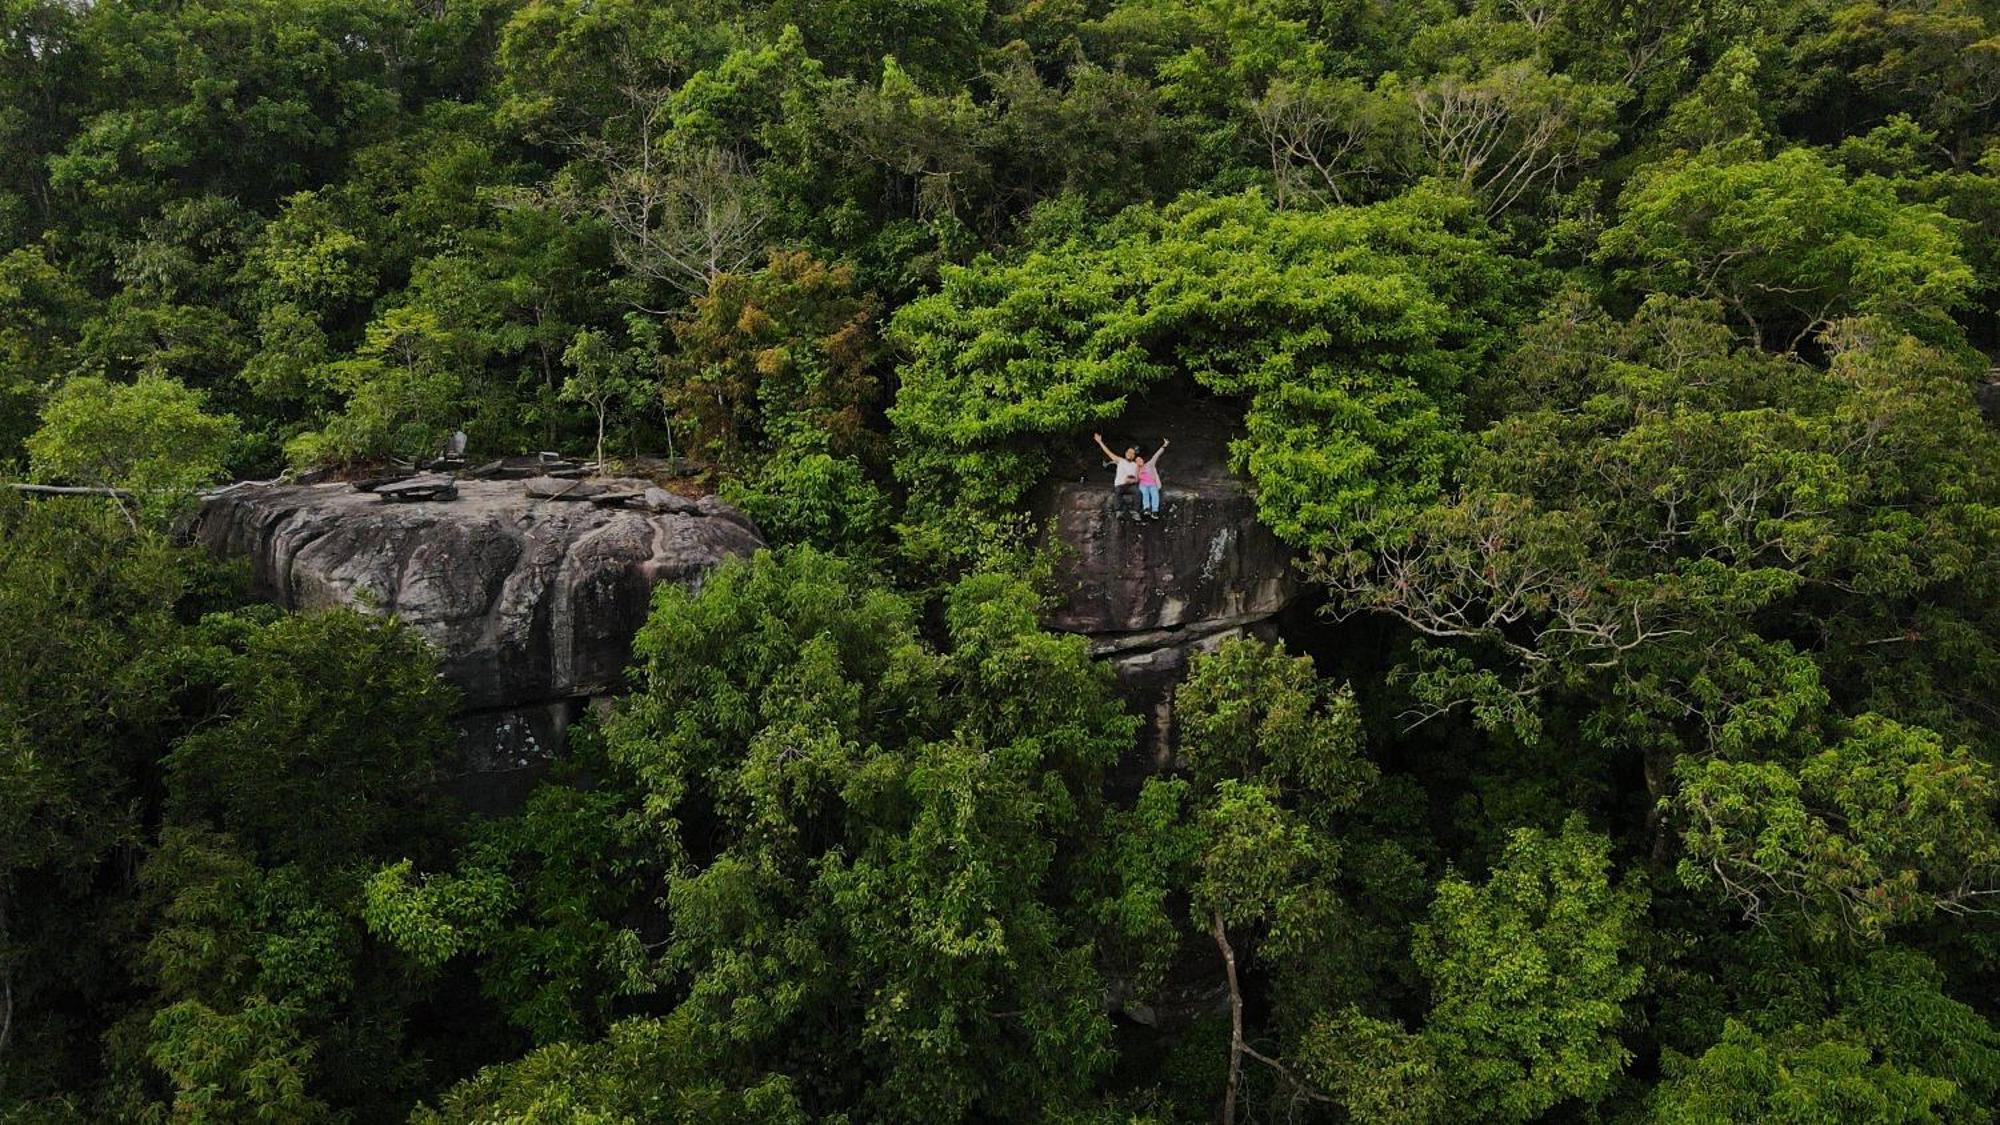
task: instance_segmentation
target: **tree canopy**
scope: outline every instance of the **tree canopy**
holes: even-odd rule
[[[1991,0],[1422,0],[1091,0],[590,0],[0,0],[0,1121],[1048,1121],[1052,1122],[1989,1121],[2000,1106],[2000,116],[2000,11]],[[458,700],[417,629],[394,615],[257,606],[242,571],[186,543],[203,492],[229,480],[398,472],[464,430],[472,461],[557,451],[745,512],[770,549],[656,594],[619,692],[578,707],[566,749],[514,808],[474,817],[452,800],[465,766]],[[1213,464],[1167,461],[1168,488],[1226,486],[1296,564],[1298,596],[1281,616],[1086,637],[1046,629],[1065,558],[1046,521],[1102,432],[1180,416],[1212,428]],[[1196,579],[1164,571],[1128,577],[1165,605]]]

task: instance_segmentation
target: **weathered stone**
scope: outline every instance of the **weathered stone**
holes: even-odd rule
[[[660,513],[693,514],[700,510],[695,500],[667,491],[654,485],[645,489],[637,499],[629,502],[627,506],[642,510]]]
[[[424,475],[379,485],[373,489],[374,493],[389,502],[406,502],[456,499],[458,492],[456,484],[452,477],[440,475]]]
[[[648,615],[653,587],[662,582],[696,583],[723,559],[755,551],[763,542],[740,521],[695,513],[655,513],[532,500],[518,482],[465,480],[453,505],[386,504],[339,484],[241,488],[206,503],[193,534],[216,555],[247,557],[256,594],[289,608],[305,610],[340,605],[396,615],[423,634],[439,651],[441,674],[462,692],[470,750],[492,743],[502,727],[498,752],[469,754],[468,769],[535,768],[528,744],[553,753],[569,714],[584,699],[620,689],[632,637]]]
[[[525,494],[533,498],[572,501],[588,500],[604,491],[602,486],[579,479],[563,479],[546,475],[529,479],[525,483]]]
[[[1164,489],[1159,520],[1143,520],[1111,511],[1109,487],[1103,483],[1066,483],[1058,487],[1051,505],[1055,533],[1067,551],[1057,578],[1066,597],[1047,619],[1052,628],[1106,637],[1183,630],[1214,631],[1268,618],[1282,610],[1299,593],[1292,551],[1258,522],[1253,500],[1238,480],[1218,475],[1185,486],[1170,484]]]
[[[761,532],[747,515],[715,496],[702,496],[696,503],[696,511],[704,516],[726,520],[737,524],[749,533],[761,539]]]

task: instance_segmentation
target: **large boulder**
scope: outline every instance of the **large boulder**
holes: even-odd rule
[[[424,635],[440,653],[442,675],[463,693],[470,773],[533,772],[561,746],[563,729],[588,700],[618,690],[633,636],[648,614],[652,587],[662,582],[695,584],[721,561],[764,545],[751,522],[715,504],[656,511],[534,498],[519,480],[458,480],[456,500],[391,502],[343,483],[238,488],[211,499],[203,509],[194,534],[215,555],[247,558],[257,595],[299,611],[338,605],[397,616]],[[487,797],[528,781],[525,775],[511,787],[498,777],[476,787]]]
[[[1147,774],[1172,767],[1175,746],[1171,690],[1184,678],[1190,656],[1236,636],[1278,637],[1280,623],[1304,598],[1294,552],[1257,520],[1255,501],[1245,482],[1228,470],[1228,445],[1236,430],[1233,410],[1213,400],[1171,400],[1135,410],[1104,438],[1118,450],[1134,445],[1151,457],[1163,436],[1173,440],[1159,464],[1164,484],[1160,518],[1140,520],[1112,509],[1111,470],[1084,433],[1056,453],[1057,476],[1041,489],[1034,508],[1058,553],[1057,602],[1044,618],[1046,626],[1088,636],[1093,652],[1111,663],[1128,704],[1145,719],[1139,744],[1113,780],[1120,787],[1133,787]]]

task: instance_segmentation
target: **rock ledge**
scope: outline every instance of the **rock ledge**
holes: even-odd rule
[[[587,699],[619,689],[633,637],[649,612],[652,588],[663,581],[695,585],[721,561],[764,546],[753,524],[739,512],[711,499],[649,510],[532,498],[519,480],[457,480],[456,499],[391,501],[343,483],[235,488],[208,501],[194,528],[195,537],[215,555],[247,558],[256,595],[294,610],[342,606],[395,615],[422,633],[441,653],[441,674],[463,692],[472,771],[529,769],[560,748],[562,729]],[[644,493],[646,482],[614,481],[605,484]]]

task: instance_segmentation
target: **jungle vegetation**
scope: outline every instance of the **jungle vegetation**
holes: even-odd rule
[[[0,0],[0,478],[125,491],[126,499],[0,495],[0,1121],[569,1122],[1980,1122],[2000,1114],[2000,441],[1977,402],[2000,345],[2000,3],[1951,0]],[[658,596],[621,699],[512,816],[469,817],[448,798],[454,700],[424,642],[391,618],[277,612],[175,535],[198,492],[215,482],[420,457],[461,427],[475,450],[682,459],[758,520],[773,548]],[[1136,727],[1083,640],[1040,628],[1047,570],[1024,505],[1057,443],[1079,441],[1166,390],[1223,400],[1243,418],[1229,457],[1323,604],[1304,644],[1232,643],[1197,661],[1178,694],[1183,766],[1114,796],[1104,782]]]

